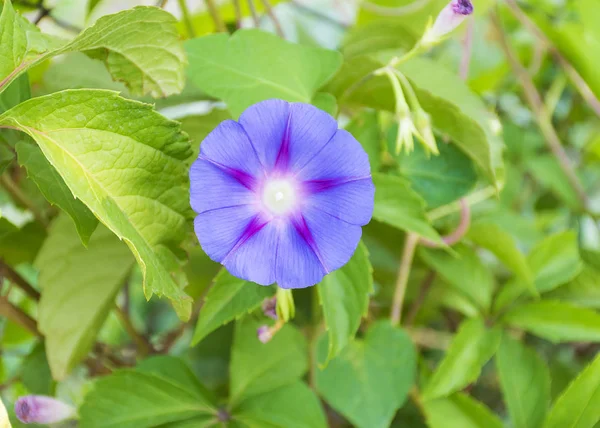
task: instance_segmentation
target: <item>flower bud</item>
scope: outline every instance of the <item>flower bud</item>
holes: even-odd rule
[[[75,408],[63,402],[51,397],[35,395],[30,395],[19,398],[15,404],[15,413],[18,419],[24,423],[52,424],[66,419],[73,418],[76,414]]]
[[[273,296],[273,297],[265,299],[263,302],[261,307],[264,315],[275,320],[278,320],[276,308],[277,306],[277,300],[276,296]]]
[[[411,153],[414,149],[414,143],[413,136],[421,137],[417,130],[410,114],[411,113],[404,115],[399,118],[398,128],[395,151],[397,155],[404,149],[406,153]]]
[[[418,132],[420,136],[420,140],[428,151],[436,155],[439,153],[434,135],[432,129],[430,115],[420,108],[414,113],[415,119],[415,125]]]
[[[259,341],[263,343],[264,344],[268,342],[272,339],[273,335],[273,332],[268,326],[264,325],[257,329],[257,334]]]
[[[472,14],[474,9],[470,0],[452,0],[439,14],[433,25],[428,28],[422,38],[421,44],[425,46],[430,46],[434,45],[440,41],[462,23],[466,18],[468,16]]]

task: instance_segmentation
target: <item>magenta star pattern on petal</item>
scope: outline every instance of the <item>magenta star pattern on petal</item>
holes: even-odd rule
[[[267,100],[249,107],[236,122],[229,120],[222,123],[206,137],[201,146],[200,154],[190,170],[192,208],[196,211],[195,230],[202,247],[211,259],[223,264],[233,275],[263,285],[276,283],[283,288],[302,288],[316,284],[328,273],[346,264],[356,249],[362,233],[361,227],[369,222],[373,213],[374,190],[368,158],[360,143],[347,131],[339,129],[333,117],[311,105],[274,100]]]

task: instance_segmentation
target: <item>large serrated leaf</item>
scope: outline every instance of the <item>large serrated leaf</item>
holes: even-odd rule
[[[7,52],[8,57],[0,67],[0,92],[17,77],[28,69],[51,57],[64,53],[81,51],[94,58],[102,60],[115,80],[123,81],[134,94],[150,94],[155,97],[163,97],[180,92],[185,84],[184,69],[186,58],[176,28],[176,19],[164,10],[153,7],[138,7],[100,18],[93,26],[85,30],[70,42],[64,43],[58,48],[55,43],[41,43],[45,38],[35,27],[24,24],[15,13],[9,0],[6,0],[0,22],[0,52]]]
[[[317,90],[332,77],[341,64],[341,55],[336,52],[319,48],[304,46],[287,42],[276,36],[259,30],[240,30],[230,37],[225,34],[210,35],[188,41],[186,47],[190,63],[188,74],[193,83],[208,94],[221,99],[226,102],[233,116],[237,117],[248,107],[257,102],[272,98],[277,98],[292,102],[310,103]]]
[[[39,270],[39,282],[42,289],[42,295],[39,305],[39,313],[38,326],[45,338],[47,357],[54,379],[63,380],[69,373],[89,352],[99,331],[107,316],[116,296],[133,264],[134,260],[127,248],[113,233],[103,226],[99,227],[90,240],[87,249],[83,247],[70,220],[66,215],[62,215],[53,222],[49,235],[36,260],[35,265]]]
[[[317,285],[320,301],[322,306],[329,339],[327,361],[335,357],[349,342],[354,336],[359,328],[362,317],[366,315],[368,309],[369,295],[373,290],[372,268],[369,260],[369,256],[366,246],[360,243],[354,255],[346,265],[328,275]]]
[[[58,173],[45,157],[40,148],[33,144],[22,142],[18,142],[15,148],[18,154],[18,158],[19,164],[27,169],[28,176],[35,182],[44,196],[51,204],[55,204],[67,213],[73,221],[76,227],[83,244],[87,245],[91,236],[98,224],[98,220],[88,208],[81,201],[76,199]]]
[[[240,317],[258,308],[264,299],[274,295],[275,291],[274,287],[267,287],[258,285],[238,278],[233,276],[224,269],[214,278],[214,283],[207,294],[201,311],[197,323],[192,341],[193,345],[199,342],[210,333],[222,325]]]
[[[152,110],[151,106],[121,98],[115,92],[92,90],[69,90],[26,101],[0,116],[0,126],[6,126],[26,132],[36,141],[49,161],[58,172],[73,194],[82,201],[104,224],[129,245],[144,272],[144,288],[147,299],[154,294],[170,298],[181,318],[188,319],[191,313],[191,301],[182,290],[182,285],[169,273],[178,269],[178,262],[171,248],[184,239],[189,215],[187,167],[184,161],[191,154],[187,136],[180,132],[178,124],[168,120]]]

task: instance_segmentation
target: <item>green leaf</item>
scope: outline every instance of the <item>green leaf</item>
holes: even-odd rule
[[[318,92],[313,98],[311,103],[316,107],[326,112],[332,116],[337,116],[338,112],[337,100],[333,95],[325,92]]]
[[[274,428],[278,427],[293,428],[327,428],[327,420],[318,398],[311,389],[302,382],[298,381],[291,384],[269,392],[264,393],[246,400],[232,411],[232,419],[249,428]]]
[[[600,314],[592,310],[574,306],[568,303],[548,300],[525,304],[513,308],[504,315],[503,321],[511,326],[523,329],[531,333],[556,343],[565,342],[600,342]]]
[[[391,19],[379,19],[360,26],[352,26],[349,30],[344,40],[342,47],[342,52],[346,58],[350,58],[363,55],[372,55],[380,51],[391,50],[402,48],[409,50],[417,41],[416,34],[406,28],[404,24]]]
[[[431,428],[503,428],[502,422],[482,403],[465,394],[457,393],[449,397],[426,401],[423,404],[428,425]]]
[[[230,369],[230,405],[234,407],[250,398],[279,388],[293,383],[302,377],[306,371],[308,366],[306,341],[300,332],[290,324],[285,324],[268,343],[264,344],[259,341],[257,335],[257,329],[261,324],[246,318],[237,322],[232,351]]]
[[[69,90],[27,101],[0,116],[0,125],[9,126],[27,133],[37,142],[45,156],[61,176],[75,197],[79,198],[104,224],[129,245],[144,274],[144,291],[148,300],[153,293],[170,298],[181,319],[190,318],[191,302],[170,272],[178,270],[178,262],[171,248],[186,236],[186,223],[190,215],[187,170],[184,160],[189,157],[190,149],[187,137],[180,132],[178,124],[164,118],[152,110],[151,106],[121,98],[113,92],[96,90]]]
[[[127,248],[114,234],[104,227],[99,227],[92,237],[87,249],[82,246],[71,221],[64,215],[58,217],[52,224],[49,234],[34,264],[39,270],[39,283],[42,289],[42,295],[39,305],[39,313],[38,326],[45,338],[47,357],[54,378],[61,380],[88,354],[113,304],[116,295],[133,265],[134,260]]]
[[[546,298],[568,302],[578,306],[600,309],[600,272],[596,269],[588,265],[584,265],[582,271],[571,281],[567,284],[560,287],[552,291],[545,295]]]
[[[53,56],[70,52],[82,51],[92,58],[103,60],[114,80],[123,81],[133,94],[142,95],[148,93],[155,97],[163,97],[180,92],[185,82],[184,67],[186,63],[185,55],[175,27],[176,21],[172,15],[162,9],[153,7],[138,7],[102,17],[91,27],[82,32],[70,42],[58,47],[43,42],[43,34],[21,23],[21,18],[17,18],[9,2],[5,0],[5,7],[0,18],[0,27],[6,28],[7,35],[0,34],[0,51],[13,53],[0,68],[0,92],[13,80],[26,70]],[[32,40],[36,42],[32,50]]]
[[[514,428],[538,428],[542,426],[547,412],[550,399],[550,373],[546,363],[534,350],[525,346],[505,333],[502,338],[497,354],[496,359],[498,374],[503,395]]]
[[[207,294],[201,311],[198,320],[192,341],[192,345],[196,344],[209,334],[220,326],[240,317],[260,307],[263,300],[274,295],[275,291],[273,287],[267,287],[243,280],[233,276],[223,268],[215,278],[213,285]]]
[[[375,198],[375,205],[373,214],[373,218],[405,231],[415,233],[436,242],[441,243],[441,238],[435,230],[430,224],[426,216],[424,206],[424,202],[419,195],[412,190],[405,180],[399,177],[383,174],[373,174],[373,181],[376,187]]]
[[[98,225],[98,221],[89,209],[79,200],[75,198],[61,177],[55,169],[45,157],[40,148],[33,144],[23,142],[19,142],[16,146],[19,162],[19,164],[27,169],[28,175],[36,184],[44,196],[50,203],[55,204],[65,211],[71,218],[75,224],[80,237],[84,245],[88,244],[90,237]]]
[[[368,310],[369,296],[373,291],[373,281],[372,270],[367,249],[364,244],[360,243],[354,255],[346,265],[326,276],[317,286],[320,301],[323,308],[325,323],[329,338],[328,343],[328,354],[325,363],[335,357],[349,342],[355,335],[360,325],[361,318],[366,315]]]
[[[385,428],[389,426],[396,412],[405,402],[416,375],[416,351],[408,334],[402,330],[394,327],[387,321],[380,321],[370,326],[363,340],[356,340],[348,345],[337,358],[330,361],[326,368],[316,371],[316,386],[318,391],[331,406],[359,428]],[[318,345],[319,360],[324,360],[329,351],[324,335]]]
[[[195,160],[198,156],[201,143],[208,134],[212,131],[223,121],[231,118],[230,113],[226,110],[219,109],[215,108],[208,114],[200,116],[190,116],[180,119],[181,125],[183,130],[190,135],[193,154],[189,157]]]
[[[502,143],[491,131],[492,117],[481,99],[471,92],[463,81],[438,63],[424,58],[415,58],[403,63],[399,68],[413,84],[421,106],[431,115],[433,127],[440,133],[446,135],[479,166],[489,181],[493,183],[502,178],[502,161],[501,157]],[[389,82],[385,76],[377,76],[362,82],[366,76],[384,64],[365,56],[358,56],[347,60],[329,85],[324,89],[337,97],[339,105],[356,105],[394,111],[395,103]]]
[[[581,270],[583,266],[579,254],[576,233],[571,230],[550,236],[539,243],[533,248],[528,256],[528,261],[530,268],[535,276],[535,284],[537,289],[542,293],[552,290],[561,285],[573,279]]]
[[[491,358],[498,348],[501,336],[501,330],[495,327],[487,328],[482,318],[472,318],[463,322],[452,341],[444,358],[429,380],[423,391],[423,400],[428,400],[451,395],[477,380],[485,363]]]
[[[494,278],[488,267],[485,266],[473,249],[463,244],[459,244],[452,247],[455,254],[451,254],[444,250],[420,249],[419,254],[423,261],[442,276],[449,284],[468,298],[479,307],[482,311],[487,312],[490,308],[494,286]]]
[[[42,245],[46,237],[46,232],[43,226],[37,222],[30,222],[19,228],[14,225],[5,218],[0,218],[0,257],[9,264],[14,266],[26,262],[32,262]]]
[[[576,193],[573,189],[560,165],[554,156],[549,154],[545,155],[537,155],[528,158],[526,166],[533,178],[551,191],[566,204],[574,210],[579,210],[581,207],[581,203]]]
[[[341,62],[341,55],[333,51],[286,42],[277,36],[259,30],[252,29],[236,31],[231,37],[225,34],[217,34],[206,36],[188,41],[185,46],[190,62],[188,74],[193,83],[209,95],[222,99],[228,106],[233,116],[237,118],[247,107],[262,100],[277,98],[292,102],[311,103],[313,96],[321,86],[329,80],[339,67]]]
[[[201,391],[192,389],[185,384],[181,383],[179,378],[166,378],[163,373],[152,373],[143,371],[127,370],[122,370],[100,378],[93,385],[93,389],[85,395],[85,400],[79,411],[80,417],[80,427],[85,428],[102,428],[106,427],[133,428],[157,427],[194,418],[203,417],[216,418],[218,410],[210,398],[202,395]]]
[[[513,237],[499,226],[493,223],[488,223],[478,222],[470,226],[468,236],[477,246],[485,248],[490,251],[507,267],[512,270],[519,279],[529,286],[538,294],[533,284],[533,276],[526,259],[519,249]]]
[[[20,378],[24,385],[31,394],[50,395],[54,395],[54,382],[52,378],[43,342],[39,342],[33,349],[29,355],[24,359],[20,371]]]
[[[453,145],[440,142],[437,147],[441,153],[437,156],[431,156],[421,144],[417,144],[414,151],[409,154],[404,153],[398,158],[399,170],[401,175],[409,180],[413,189],[425,200],[428,209],[432,209],[449,203],[456,200],[470,192],[478,179],[471,159]],[[397,126],[391,129],[397,130]],[[395,150],[390,150],[391,154]],[[395,134],[393,145],[395,143]]]
[[[372,173],[378,171],[381,166],[382,160],[382,137],[379,125],[378,113],[375,111],[364,111],[355,116],[351,122],[344,128],[353,135],[361,144],[368,155]]]
[[[567,388],[556,401],[543,428],[593,428],[600,419],[600,353],[595,358]]]

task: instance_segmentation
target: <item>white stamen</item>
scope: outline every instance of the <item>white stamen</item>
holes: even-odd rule
[[[284,197],[283,192],[277,192],[275,195],[275,200],[277,201],[281,201],[283,198]]]
[[[263,189],[262,202],[267,209],[273,214],[278,215],[284,214],[293,209],[296,204],[296,189],[290,180],[283,179],[271,179],[266,182]]]

